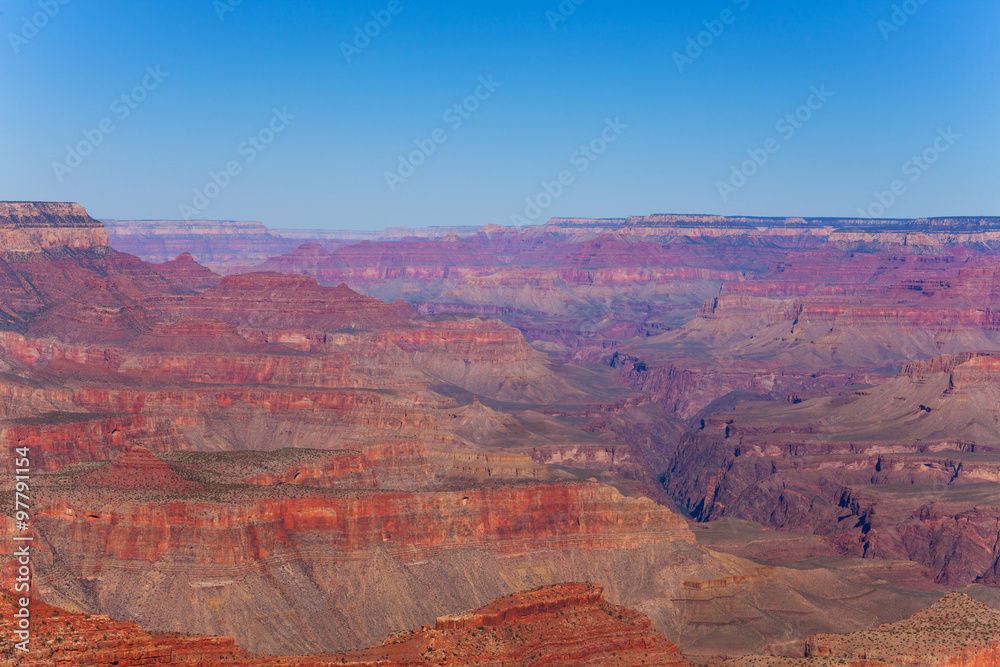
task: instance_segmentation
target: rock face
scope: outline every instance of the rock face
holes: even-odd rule
[[[45,600],[139,621],[147,628],[234,636],[242,647],[276,654],[366,646],[390,632],[488,602],[495,597],[559,579],[603,581],[615,600],[646,600],[653,594],[605,564],[639,563],[653,576],[682,553],[688,575],[727,568],[699,550],[682,518],[636,493],[645,484],[626,446],[582,428],[579,415],[604,400],[619,401],[631,392],[604,375],[598,396],[531,347],[515,328],[479,317],[417,315],[404,302],[388,303],[306,277],[267,273],[214,277],[186,256],[154,266],[101,245],[77,249],[64,244],[5,254],[10,290],[1,294],[9,322],[0,335],[0,438],[8,447],[29,447],[38,496],[32,520],[39,532],[35,585]],[[560,415],[545,415],[533,409],[559,401]],[[583,480],[607,475],[619,488]],[[670,603],[656,610],[663,624],[670,615]]]
[[[487,461],[494,474],[482,476],[471,462],[433,455],[402,441],[382,451],[175,452],[158,458],[133,447],[109,463],[71,466],[34,478],[35,584],[38,595],[64,606],[136,621],[149,630],[233,636],[242,649],[271,654],[317,653],[367,646],[401,628],[418,627],[511,593],[560,580],[601,581],[610,599],[641,611],[700,662],[805,639],[808,632],[857,630],[918,608],[939,589],[920,590],[921,573],[896,562],[877,567],[800,564],[765,566],[695,544],[695,534],[679,516],[645,498],[627,498],[610,486],[595,483],[539,481],[495,482],[502,468]],[[6,519],[0,531],[8,537],[15,527]]]
[[[60,247],[79,249],[108,246],[108,237],[102,224],[89,216],[83,208],[77,204],[38,203],[26,202],[0,202],[0,245],[5,253],[30,253]]]
[[[880,660],[884,662],[922,661],[929,665],[980,665],[993,664],[1000,660],[1000,613],[961,594],[948,595],[930,608],[918,613],[906,621],[880,626],[872,631],[839,637],[826,635],[812,637],[807,646],[807,656],[834,656]],[[894,656],[908,653],[912,654],[901,659]]]
[[[113,620],[106,616],[74,614],[48,605],[38,600],[32,600],[29,607],[31,614],[31,627],[27,653],[15,650],[17,621],[14,615],[19,609],[16,599],[8,592],[0,593],[0,652],[0,666],[39,667],[53,665],[119,665],[123,667],[137,667],[141,665],[174,664],[171,647],[156,641],[134,624]]]
[[[189,488],[190,484],[178,474],[166,463],[157,459],[146,449],[140,446],[133,445],[127,447],[118,454],[113,461],[79,478],[78,483],[84,487],[114,490],[146,490],[155,489],[159,492],[178,492]]]
[[[994,218],[887,221],[724,218],[709,216],[653,216],[613,220],[553,220],[541,227],[521,229],[489,227],[459,237],[406,242],[366,241],[331,250],[312,244],[259,265],[261,269],[313,276],[326,285],[349,284],[354,290],[388,299],[404,298],[422,313],[475,313],[497,317],[518,328],[538,348],[578,363],[611,365],[621,379],[669,411],[688,419],[738,391],[778,400],[851,385],[884,381],[888,371],[916,358],[1000,349],[1000,310],[991,307],[1000,297],[1000,278],[989,252],[1000,247],[1000,221]],[[504,397],[526,389],[515,386]]]
[[[114,224],[112,239],[156,264],[109,248],[100,227],[76,206],[7,204],[0,219],[0,444],[31,448],[36,593],[50,603],[138,622],[147,630],[231,636],[241,649],[283,655],[357,649],[378,643],[387,633],[428,625],[410,640],[392,640],[355,658],[376,663],[388,650],[421,664],[490,645],[511,663],[519,651],[551,663],[600,648],[578,638],[556,650],[527,628],[519,638],[513,616],[526,614],[567,638],[563,621],[579,607],[591,610],[576,620],[606,646],[610,626],[589,624],[608,603],[640,610],[658,630],[700,663],[776,647],[790,656],[810,635],[851,632],[900,619],[939,597],[944,586],[1000,582],[997,353],[1000,353],[1000,220],[854,221],[655,216],[617,221],[557,220],[533,229],[482,228],[457,234],[340,238],[296,234],[293,242],[258,225]],[[559,580],[602,585],[608,602],[594,602],[592,592],[557,611],[531,602],[479,610],[485,631],[467,627],[462,611]],[[795,534],[786,540],[759,535],[760,528],[734,521],[735,539],[692,527],[673,508],[699,521],[745,519]],[[225,656],[235,645],[209,639],[171,640],[176,654]],[[590,662],[640,657],[635,643],[600,652]],[[616,626],[615,633],[648,639],[645,625]],[[0,517],[0,533],[12,534],[11,520]]]
[[[613,587],[616,599],[640,600],[651,592],[635,588],[624,573],[646,569],[651,577],[665,564],[680,559],[689,574],[717,571],[720,565],[699,551],[684,520],[646,498],[628,499],[611,487],[593,483],[449,483],[442,489],[431,462],[429,480],[409,479],[411,493],[371,488],[407,480],[401,474],[415,469],[415,459],[394,461],[400,473],[357,466],[354,470],[308,464],[308,457],[289,462],[289,473],[281,473],[282,457],[242,456],[242,479],[225,479],[238,470],[228,455],[185,455],[172,464],[133,447],[95,470],[90,466],[38,478],[33,523],[37,530],[35,585],[44,598],[135,620],[150,629],[233,635],[244,649],[267,653],[317,652],[368,645],[394,630],[430,622],[434,618],[555,577],[599,578]],[[602,569],[609,560],[622,568],[622,576]]]
[[[996,354],[978,353],[955,357],[943,356],[909,364],[885,384],[835,397],[818,398],[795,404],[755,403],[711,416],[698,430],[685,435],[672,464],[671,496],[707,521],[727,516],[751,520],[785,530],[807,530],[829,537],[843,552],[856,556],[914,560],[933,569],[936,580],[951,585],[996,581],[998,553],[995,548],[1000,499],[994,487],[1000,476],[1000,428],[996,407],[1000,401]]]
[[[520,329],[531,342],[578,362],[611,364],[623,379],[667,408],[689,418],[731,392],[761,393],[773,398],[865,382],[892,367],[920,357],[1000,348],[998,311],[988,305],[998,297],[997,274],[988,253],[1000,246],[1000,222],[995,218],[886,221],[723,218],[708,216],[652,216],[617,220],[554,220],[542,227],[522,229],[488,227],[456,239],[404,243],[367,241],[330,251],[313,244],[260,264],[261,269],[309,275],[328,285],[344,283],[359,291],[387,299],[403,298],[425,313],[478,313],[498,317]]]
[[[389,665],[445,664],[495,666],[507,664],[564,666],[585,664],[618,666],[633,665],[654,665],[666,667],[683,667],[687,664],[676,647],[652,629],[649,620],[641,614],[606,602],[598,585],[562,584],[533,590],[500,599],[467,614],[438,618],[434,627],[389,638],[381,646],[345,656],[347,665],[379,663]]]
[[[15,651],[9,639],[15,603],[7,594],[0,595],[0,607],[3,611],[0,665],[31,667],[54,664],[139,666],[156,664],[201,666],[233,664],[248,667],[371,665],[390,667],[449,664],[487,667],[513,663],[524,666],[597,664],[624,667],[651,665],[655,667],[686,667],[678,648],[652,629],[649,620],[640,613],[605,602],[600,586],[589,584],[559,584],[507,597],[464,615],[438,619],[435,628],[396,633],[376,647],[352,653],[288,658],[272,658],[248,653],[236,647],[231,639],[158,634],[151,636],[132,623],[117,622],[106,617],[70,613],[36,601],[31,603],[34,636],[27,656]]]
[[[65,245],[6,255],[7,290],[0,292],[0,310],[8,329],[0,332],[0,390],[0,414],[12,420],[0,426],[0,439],[36,445],[35,467],[45,470],[77,461],[108,459],[122,443],[141,442],[155,451],[271,449],[292,446],[335,447],[351,443],[362,445],[390,431],[447,449],[472,450],[476,445],[452,434],[443,410],[462,407],[455,398],[434,392],[432,385],[498,399],[590,400],[587,393],[556,377],[553,366],[514,329],[485,319],[417,317],[406,305],[361,296],[344,286],[324,288],[309,278],[264,273],[218,278],[183,255],[174,261],[152,266],[102,245],[77,249]],[[10,229],[18,228],[22,208],[39,215],[47,208],[7,206],[19,214],[6,220]],[[71,206],[85,229],[100,230],[99,224]],[[544,443],[541,437],[527,447],[528,452]]]
[[[808,640],[805,659],[795,659],[755,656],[724,662],[725,667],[777,667],[796,665],[826,667],[844,666],[883,667],[983,667],[1000,663],[1000,613],[960,593],[956,593],[944,597],[934,605],[901,622],[883,625],[867,631],[843,635],[817,635]]]

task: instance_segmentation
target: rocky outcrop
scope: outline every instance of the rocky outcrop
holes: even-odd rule
[[[49,665],[117,665],[125,667],[144,665],[183,665],[201,667],[231,664],[247,667],[330,667],[334,665],[400,667],[444,664],[495,667],[506,664],[567,667],[583,663],[625,667],[684,667],[688,665],[677,648],[654,630],[645,615],[604,601],[601,588],[591,584],[559,584],[509,596],[455,619],[481,619],[485,623],[474,625],[440,618],[436,628],[397,632],[377,647],[350,653],[282,658],[254,655],[237,647],[231,639],[220,637],[196,637],[170,633],[149,635],[134,624],[116,621],[104,616],[72,613],[32,600],[33,637],[26,655],[15,650],[10,639],[16,605],[8,594],[0,594],[0,608],[3,612],[0,665],[26,667]]]
[[[13,253],[31,253],[60,248],[84,249],[109,246],[107,234],[102,224],[89,216],[81,205],[73,204],[22,202],[0,202],[0,252],[9,255]]]
[[[209,225],[203,246],[183,247],[195,230],[145,227],[129,242],[161,244],[153,265],[95,243],[39,235],[26,250],[3,254],[0,274],[0,440],[31,447],[39,593],[47,600],[140,621],[147,628],[234,636],[242,648],[292,654],[372,645],[391,630],[426,625],[517,591],[556,581],[598,581],[611,601],[639,609],[701,662],[771,645],[799,646],[807,634],[856,630],[909,613],[887,564],[829,568],[817,563],[752,563],[762,541],[723,553],[693,544],[687,524],[645,494],[704,519],[733,516],[821,536],[843,555],[918,560],[942,583],[997,582],[998,432],[995,352],[1000,350],[996,220],[857,221],[656,216],[612,221],[563,220],[530,229],[491,228],[408,240],[330,239],[289,249],[260,227]],[[213,253],[219,273],[273,252],[257,272],[220,277],[195,263]],[[62,228],[43,214],[6,216],[16,233]],[[800,538],[788,552],[812,553],[817,544]]]
[[[29,447],[32,452],[32,466],[38,471],[55,470],[70,464],[85,461],[102,461],[112,458],[114,453],[131,442],[141,441],[157,451],[192,449],[191,445],[180,431],[167,421],[155,420],[140,414],[97,414],[81,412],[66,413],[54,412],[37,417],[21,418],[0,423],[0,443],[10,450],[16,447]],[[11,470],[13,465],[8,460],[0,469]]]
[[[118,665],[122,667],[136,667],[148,665],[173,664],[171,647],[154,639],[134,624],[114,620],[106,616],[74,614],[33,599],[30,603],[30,628],[26,651],[19,651],[14,646],[21,639],[14,633],[19,626],[14,614],[21,608],[13,594],[6,592],[0,593],[0,641],[0,666],[37,667],[56,665]]]
[[[198,264],[192,255],[188,252],[183,252],[174,259],[153,266],[154,270],[176,285],[197,290],[207,289],[218,285],[221,278],[204,265]]]
[[[556,580],[592,580],[604,586],[610,601],[642,610],[656,627],[703,661],[783,641],[803,641],[808,630],[844,631],[899,617],[894,610],[911,608],[920,595],[899,595],[915,575],[890,576],[900,564],[874,570],[763,566],[697,546],[688,522],[646,498],[628,498],[607,485],[575,482],[497,482],[499,463],[488,461],[492,475],[470,476],[471,462],[455,461],[402,440],[380,451],[183,452],[157,456],[132,448],[106,464],[86,464],[34,478],[35,588],[44,599],[77,609],[135,620],[148,630],[233,635],[242,649],[276,654],[313,653],[370,645],[398,628],[466,623],[449,617],[498,597]],[[512,620],[487,608],[492,623]],[[530,606],[515,605],[518,613],[533,613]],[[14,527],[8,519],[2,533],[10,535]]]
[[[363,660],[380,660],[387,665],[445,664],[493,666],[515,664],[528,666],[596,664],[614,666],[637,665],[654,665],[664,667],[682,667],[688,664],[675,646],[653,630],[648,619],[641,614],[604,601],[600,585],[560,584],[505,597],[467,614],[439,618],[434,627],[394,636],[378,647],[345,656],[345,664],[354,665]]]
[[[669,488],[673,498],[703,521],[725,516],[756,521],[783,530],[808,530],[828,537],[842,552],[860,557],[914,560],[931,568],[937,581],[951,585],[995,581],[999,497],[992,486],[1000,477],[996,453],[1000,448],[1000,425],[995,407],[1000,399],[996,353],[971,353],[956,357],[942,356],[908,364],[896,377],[876,387],[797,403],[759,403],[711,416],[683,438],[672,464]]]
[[[954,593],[946,596],[929,608],[918,613],[906,620],[847,635],[819,635],[811,637],[807,643],[805,658],[796,659],[758,656],[747,657],[724,662],[724,667],[780,667],[798,665],[810,667],[984,667],[997,664],[1000,659],[1000,613],[960,593]]]
[[[997,220],[964,218],[903,221],[695,216],[651,216],[614,220],[554,220],[541,227],[513,229],[491,227],[449,241],[363,242],[331,251],[313,244],[260,264],[261,269],[313,276],[326,285],[345,283],[358,291],[386,299],[404,298],[423,314],[461,313],[494,316],[518,328],[539,349],[579,363],[615,365],[621,379],[667,408],[689,418],[736,391],[777,399],[868,382],[888,368],[930,356],[1000,348],[1000,310],[988,306],[998,295],[998,282],[988,249],[1000,246]]]
[[[823,635],[812,637],[807,644],[807,657],[833,656],[884,662],[888,664],[918,664],[962,667],[995,664],[1000,657],[1000,613],[964,595],[957,593],[946,596],[934,605],[904,621],[880,626],[870,631],[844,636]]]
[[[268,493],[241,493],[229,488],[223,496],[239,502],[235,505],[199,502],[199,492],[189,489],[183,505],[148,506],[129,503],[130,494],[123,495],[117,507],[71,497],[39,509],[36,519],[54,541],[73,535],[82,576],[94,562],[131,561],[157,563],[170,554],[178,555],[196,545],[190,555],[196,563],[256,564],[306,539],[314,550],[323,545],[344,557],[378,546],[398,559],[417,560],[438,552],[470,547],[505,553],[560,547],[600,550],[633,549],[644,545],[678,540],[694,544],[692,533],[678,516],[646,499],[626,499],[611,487],[592,484],[525,485],[512,487],[476,488],[450,492],[409,494],[355,491],[347,494],[321,495],[276,486]],[[176,497],[186,486],[166,464],[133,450],[95,472],[80,476],[80,487],[141,491],[138,497]],[[120,538],[137,531],[149,534],[138,542]],[[158,526],[187,526],[183,531],[161,532]],[[142,477],[159,484],[132,482]],[[250,551],[233,546],[255,544]]]
[[[482,476],[468,471],[478,464],[436,454],[402,441],[381,451],[218,454],[184,453],[158,459],[141,448],[129,447],[109,463],[64,469],[33,481],[33,526],[37,528],[35,585],[45,599],[117,617],[128,617],[151,629],[234,635],[242,648],[272,653],[315,652],[367,645],[394,629],[415,625],[542,581],[548,576],[595,578],[613,587],[617,599],[636,599],[625,580],[603,571],[602,562],[637,560],[655,572],[679,552],[702,560],[685,520],[646,498],[626,498],[612,487],[591,483],[524,482],[504,483],[489,480],[518,477],[500,461],[479,463],[497,472]],[[127,596],[137,585],[147,593]],[[515,464],[530,471],[530,459]]]
[[[438,618],[435,625],[436,631],[461,630],[467,631],[482,627],[496,628],[506,623],[521,621],[534,616],[553,614],[571,607],[581,607],[598,605],[603,601],[602,588],[598,586],[564,585],[559,587],[536,590],[502,599],[469,613]]]
[[[116,455],[113,461],[93,471],[80,476],[76,482],[86,488],[125,491],[148,490],[154,489],[159,493],[179,493],[195,486],[184,479],[166,463],[155,457],[147,449],[134,445],[127,447]]]

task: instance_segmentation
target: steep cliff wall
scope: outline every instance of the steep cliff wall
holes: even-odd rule
[[[77,204],[70,204],[23,202],[0,202],[0,252],[5,254],[38,252],[58,247],[81,249],[109,246],[107,234],[102,224],[89,216],[83,207]]]
[[[474,617],[486,614],[495,621],[487,627],[441,627],[397,632],[378,646],[352,653],[278,658],[254,655],[236,647],[233,640],[222,637],[199,637],[171,633],[150,635],[134,624],[113,620],[105,616],[78,614],[55,608],[37,600],[32,602],[33,636],[27,655],[14,650],[10,638],[14,625],[15,603],[8,594],[0,594],[0,608],[3,612],[0,665],[26,667],[49,665],[117,665],[125,667],[144,665],[187,665],[191,667],[213,667],[227,664],[248,667],[331,667],[338,664],[353,667],[414,667],[418,665],[465,665],[483,667],[517,664],[527,667],[567,667],[584,663],[624,667],[683,667],[687,665],[676,646],[665,640],[642,614],[604,601],[599,585],[561,584],[502,598],[466,616]]]

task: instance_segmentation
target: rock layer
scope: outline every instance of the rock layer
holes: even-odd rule
[[[997,581],[996,427],[1000,223],[994,219],[867,221],[656,216],[605,221],[557,220],[533,229],[485,228],[405,240],[320,238],[295,250],[255,225],[216,234],[191,251],[215,255],[224,278],[197,265],[180,238],[160,235],[155,265],[110,249],[79,209],[23,209],[5,208],[8,231],[25,236],[0,267],[0,440],[31,447],[37,476],[38,586],[45,599],[140,621],[149,628],[235,636],[244,649],[288,653],[370,645],[390,630],[418,626],[535,585],[572,580],[599,581],[611,601],[635,607],[700,661],[776,646],[799,647],[807,634],[850,631],[904,616],[921,597],[900,588]],[[748,517],[772,527],[817,534],[842,555],[918,561],[938,583],[916,583],[924,571],[912,565],[767,560],[762,542],[726,553],[694,544],[683,521],[644,494],[699,518]],[[279,254],[251,271],[233,271],[236,256]],[[139,249],[158,230],[140,226],[131,240]],[[795,549],[817,549],[817,543],[799,539]]]
[[[460,617],[439,619],[435,628],[396,633],[374,648],[352,653],[288,658],[272,658],[248,653],[236,647],[231,639],[164,634],[150,635],[135,625],[99,616],[73,614],[33,600],[30,607],[35,624],[29,652],[22,656],[8,641],[12,623],[2,622],[0,665],[26,667],[46,665],[184,665],[203,667],[238,664],[247,667],[312,666],[316,667],[332,665],[402,667],[445,664],[490,667],[513,663],[530,667],[596,664],[618,667],[683,667],[687,665],[676,646],[665,640],[642,614],[605,602],[599,585],[561,584],[506,597]],[[0,598],[4,620],[16,610],[13,600],[4,593]]]
[[[1000,499],[992,485],[1000,478],[1000,426],[996,410],[1000,394],[995,370],[998,355],[978,352],[957,357],[941,356],[907,365],[895,378],[881,385],[834,397],[824,397],[791,404],[755,403],[705,419],[701,427],[685,436],[672,462],[671,496],[701,519],[710,520],[726,516],[752,520],[784,530],[809,530],[828,537],[844,552],[856,556],[914,560],[931,568],[937,581],[951,585],[996,581],[998,554],[996,547]]]
[[[962,594],[956,593],[945,597],[934,605],[901,622],[879,626],[871,630],[847,635],[816,635],[807,642],[805,659],[795,659],[755,656],[724,662],[725,667],[811,667],[984,667],[1000,663],[1000,613]]]

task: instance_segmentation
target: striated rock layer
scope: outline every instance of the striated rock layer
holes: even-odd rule
[[[994,485],[1000,478],[1000,425],[996,408],[1000,400],[1000,379],[996,374],[1000,355],[981,353],[936,358],[907,365],[896,377],[876,387],[789,404],[747,403],[735,410],[713,415],[683,438],[672,463],[670,494],[703,521],[725,516],[752,520],[784,530],[807,530],[828,537],[842,552],[860,557],[914,560],[929,567],[938,582],[954,585],[998,582],[997,524],[1000,514],[1000,498]]]
[[[868,220],[777,218],[725,218],[714,216],[650,216],[613,220],[552,220],[546,225],[521,229],[490,227],[451,238],[360,242],[329,250],[314,243],[265,261],[254,269],[312,276],[328,286],[344,283],[361,292],[389,300],[403,298],[424,314],[462,313],[495,316],[521,330],[539,348],[578,362],[613,365],[622,379],[669,410],[690,417],[732,392],[750,392],[773,398],[864,382],[915,358],[1000,348],[999,274],[993,255],[1000,246],[1000,222],[995,218],[948,218],[928,220]]]
[[[929,608],[904,621],[879,626],[871,630],[845,635],[818,635],[810,638],[806,647],[806,657],[798,659],[753,656],[724,662],[725,667],[982,667],[1000,664],[1000,613],[957,592],[945,597]]]
[[[38,252],[59,247],[83,249],[108,245],[108,236],[102,224],[92,219],[79,204],[68,204],[24,202],[0,202],[0,247],[5,254]]]
[[[159,457],[132,446],[111,462],[78,464],[33,477],[35,586],[37,595],[68,608],[132,620],[151,630],[233,636],[242,649],[273,654],[317,653],[371,645],[392,631],[428,624],[511,593],[559,581],[588,579],[604,586],[609,600],[646,613],[657,629],[701,662],[804,639],[811,632],[852,631],[898,617],[934,600],[936,588],[920,591],[920,572],[897,563],[881,567],[809,565],[765,566],[697,545],[688,523],[648,498],[628,498],[610,486],[589,482],[497,482],[497,462],[491,475],[470,477],[464,461],[458,473],[443,474],[435,456],[401,440],[379,452],[288,450],[269,452],[177,452]],[[7,559],[3,583],[11,585],[15,564]],[[9,518],[0,527],[3,537],[15,534]]]
[[[233,635],[243,648],[268,653],[317,652],[370,644],[386,634],[554,578],[592,578],[612,585],[616,599],[638,599],[647,593],[633,588],[624,574],[652,556],[660,565],[682,557],[689,572],[720,567],[696,549],[691,531],[679,516],[645,498],[627,498],[611,487],[590,483],[530,483],[430,488],[407,492],[357,488],[367,477],[344,469],[346,488],[337,489],[323,476],[324,487],[284,483],[281,476],[266,477],[248,459],[243,465],[246,484],[222,483],[198,463],[166,463],[135,447],[102,467],[84,472],[64,472],[37,478],[35,585],[45,599],[137,621],[150,629]],[[376,483],[402,479],[374,469]],[[292,478],[309,471],[301,459]],[[623,576],[603,568],[616,562]]]
[[[653,630],[648,619],[641,614],[604,601],[600,585],[563,584],[533,590],[500,599],[467,614],[438,618],[434,627],[390,637],[380,646],[344,656],[347,665],[379,663],[389,665],[449,664],[491,667],[508,664],[569,666],[574,665],[653,665],[665,667],[682,667],[688,664],[675,646]]]
[[[996,219],[869,221],[656,216],[605,221],[559,220],[531,229],[490,228],[418,238],[318,239],[295,249],[257,225],[215,229],[194,255],[212,254],[225,278],[198,265],[181,238],[160,235],[155,265],[111,249],[81,208],[8,205],[2,218],[12,244],[0,260],[0,442],[31,447],[38,592],[46,601],[141,622],[146,628],[231,636],[246,650],[288,654],[370,646],[390,631],[420,626],[521,590],[565,580],[603,584],[609,601],[637,609],[699,662],[775,646],[798,647],[811,634],[853,631],[905,616],[949,584],[998,583],[996,353],[1000,351],[1000,225]],[[686,522],[647,495],[702,520],[735,517],[809,534],[790,547],[811,554],[823,544],[837,551],[789,562],[771,558],[763,537],[728,552],[694,544]],[[234,270],[235,258],[271,255],[251,272]],[[139,248],[162,230],[142,225],[129,240]],[[888,561],[844,565],[837,553]]]
[[[352,653],[284,658],[256,656],[236,647],[231,639],[160,634],[149,635],[134,624],[111,620],[107,617],[73,614],[34,600],[30,605],[34,626],[28,654],[16,652],[8,639],[13,624],[7,620],[17,607],[7,594],[0,595],[0,608],[3,612],[0,665],[26,667],[46,665],[186,665],[201,667],[239,664],[245,667],[316,666],[341,665],[399,667],[421,665],[463,665],[489,667],[510,664],[533,666],[607,665],[617,667],[683,667],[687,665],[676,646],[665,640],[642,614],[604,601],[601,588],[591,584],[559,584],[499,599],[466,615],[437,619],[436,627],[394,634],[375,647]]]
[[[18,620],[14,615],[21,609],[17,597],[4,591],[0,597],[0,665],[26,667],[48,667],[52,665],[118,665],[122,667],[137,667],[145,665],[175,664],[170,646],[156,640],[134,624],[114,620],[106,616],[74,614],[34,599],[29,602],[30,626],[26,643],[22,645],[27,651],[18,650],[15,645],[25,640],[15,635],[15,630],[19,629]]]

